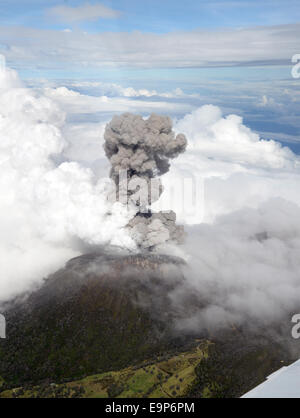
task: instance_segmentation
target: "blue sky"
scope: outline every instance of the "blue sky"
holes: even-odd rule
[[[122,13],[119,19],[100,19],[96,22],[79,22],[78,27],[88,31],[126,31],[139,30],[160,33],[177,30],[188,30],[202,28],[236,27],[258,25],[274,25],[300,22],[300,4],[298,0],[238,0],[234,1],[218,0],[185,0],[184,2],[176,0],[104,0],[100,3]],[[63,22],[59,23],[47,17],[47,10],[55,6],[64,5],[70,7],[77,7],[86,3],[79,0],[67,0],[63,1],[51,0],[47,1],[41,0],[1,0],[0,5],[0,24],[19,25],[41,28],[58,29],[66,26]],[[89,4],[97,4],[97,1],[90,1]]]
[[[242,115],[250,127],[265,136],[280,140],[298,151],[300,138],[299,106],[300,82],[291,77],[291,56],[300,53],[300,0],[212,0],[208,1],[198,0],[106,0],[100,1],[58,0],[0,0],[0,54],[5,55],[9,66],[16,69],[29,84],[38,85],[40,79],[59,85],[71,85],[73,80],[91,80],[117,84],[122,86],[166,92],[179,88],[187,94],[198,97],[172,98],[167,100],[185,101],[195,107],[210,103],[220,106],[226,114],[232,112]],[[98,90],[89,90],[88,94],[99,94]]]

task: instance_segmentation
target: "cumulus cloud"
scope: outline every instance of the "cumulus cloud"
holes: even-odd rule
[[[0,86],[0,253],[2,276],[0,282],[0,299],[4,299],[27,288],[58,268],[71,257],[79,254],[79,245],[94,245],[111,243],[134,248],[134,244],[127,234],[124,227],[132,216],[131,212],[119,204],[108,203],[107,196],[111,186],[108,180],[98,180],[90,169],[82,167],[78,163],[65,161],[55,163],[63,153],[66,143],[60,130],[65,121],[65,116],[61,109],[47,97],[39,96],[23,87],[13,71],[7,70],[1,75]]]
[[[272,140],[265,140],[245,126],[241,117],[236,115],[230,115],[223,117],[221,110],[217,106],[209,105],[205,105],[185,117],[177,123],[176,128],[186,133],[191,138],[190,147],[209,158],[213,158],[223,161],[229,160],[232,163],[255,168],[285,169],[295,169],[300,167],[300,160],[288,147],[282,147],[280,143]]]
[[[186,153],[178,157],[171,166],[169,172],[162,179],[165,192],[158,203],[153,204],[153,210],[166,210],[170,209],[176,212],[178,221],[190,224],[196,224],[202,222],[212,223],[220,215],[227,214],[245,207],[257,208],[267,200],[280,197],[300,205],[300,200],[298,192],[300,185],[300,161],[299,156],[295,154],[288,148],[275,141],[261,138],[244,124],[241,117],[234,115],[223,116],[221,109],[211,105],[205,105],[177,121],[174,127],[176,132],[183,132],[189,140]],[[185,181],[193,187],[187,188]]]
[[[102,87],[106,88],[110,95],[115,94],[120,96],[129,97],[160,97],[169,99],[176,98],[193,98],[200,96],[196,94],[185,94],[179,87],[169,92],[159,92],[155,90],[139,89],[135,89],[131,87],[123,87],[119,85],[115,84],[107,85],[102,84]]]
[[[112,9],[101,4],[91,4],[87,3],[80,6],[75,7],[67,6],[57,6],[47,10],[47,15],[63,22],[73,23],[83,21],[93,21],[97,20],[101,18],[106,19],[118,18],[122,14],[118,11]]]

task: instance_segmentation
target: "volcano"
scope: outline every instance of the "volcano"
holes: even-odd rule
[[[184,281],[183,269],[185,264],[180,258],[153,254],[128,254],[121,250],[109,247],[93,254],[84,255],[70,260],[65,267],[46,279],[41,287],[29,295],[23,295],[7,305],[5,309],[7,324],[7,339],[0,341],[0,375],[6,380],[15,384],[46,379],[57,380],[78,377],[96,372],[122,368],[146,358],[154,358],[165,351],[188,345],[190,338],[174,334],[172,325],[175,315],[169,295],[170,291]]]
[[[155,365],[160,369],[163,360],[171,357],[169,367],[184,358],[192,362],[185,365],[192,379],[186,390],[193,396],[232,397],[241,396],[278,368],[293,361],[298,354],[292,355],[290,350],[285,344],[287,336],[282,337],[283,345],[278,339],[278,335],[260,328],[253,332],[253,327],[230,327],[215,334],[203,331],[190,333],[176,330],[176,324],[182,312],[176,308],[172,299],[173,292],[186,286],[185,277],[186,263],[180,258],[148,252],[132,254],[118,248],[106,247],[94,253],[80,256],[69,261],[62,269],[45,279],[43,284],[29,295],[24,295],[5,305],[5,314],[7,325],[7,338],[0,340],[0,374],[7,388],[46,384],[51,388],[52,382],[61,383],[100,374],[102,380],[106,378],[102,373],[117,370],[130,376],[145,363]],[[195,360],[195,348],[201,344],[210,346],[207,358]],[[184,311],[202,303],[188,294]]]

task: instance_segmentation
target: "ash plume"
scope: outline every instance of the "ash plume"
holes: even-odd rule
[[[176,225],[176,215],[174,211],[153,213],[147,207],[159,199],[163,191],[159,177],[169,171],[170,164],[169,160],[175,158],[186,150],[187,142],[185,135],[181,134],[175,135],[172,129],[172,122],[169,117],[153,114],[145,121],[141,116],[128,113],[119,116],[115,116],[106,127],[104,136],[105,142],[104,147],[106,155],[111,164],[110,178],[115,182],[117,189],[117,196],[121,201],[121,195],[125,193],[125,203],[132,202],[136,205],[136,215],[128,224],[130,234],[140,248],[151,248],[169,241],[180,243],[183,239],[184,232],[182,227]],[[135,198],[138,193],[138,199]]]

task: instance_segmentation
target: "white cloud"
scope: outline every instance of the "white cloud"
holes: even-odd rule
[[[185,132],[190,140],[190,147],[200,152],[202,156],[245,166],[249,167],[272,169],[300,169],[300,160],[288,147],[282,147],[280,143],[270,140],[269,141],[260,139],[259,135],[253,132],[243,124],[243,120],[240,116],[234,115],[223,116],[220,108],[212,105],[205,105],[185,117],[176,124],[176,130]]]
[[[175,103],[171,103],[160,101],[147,101],[139,100],[143,96],[139,96],[140,92],[144,93],[148,91],[141,90],[135,94],[133,89],[129,88],[129,89],[118,87],[118,89],[114,89],[113,96],[118,91],[118,95],[115,97],[109,97],[105,95],[98,96],[90,96],[76,92],[65,87],[53,88],[46,88],[44,90],[45,95],[61,105],[67,113],[72,114],[81,113],[90,114],[98,112],[121,112],[136,111],[146,113],[155,111],[158,112],[164,112],[188,111],[192,109],[192,106],[185,103],[181,104]],[[153,97],[151,94],[146,97]]]
[[[260,102],[258,103],[258,107],[269,108],[274,108],[272,109],[278,108],[278,109],[282,108],[283,104],[281,103],[276,103],[275,99],[272,97],[266,96],[268,95],[263,95]]]
[[[216,66],[231,66],[238,65],[290,63],[291,57],[298,52],[298,41],[300,34],[300,24],[295,24],[222,30],[198,30],[187,32],[172,32],[164,34],[159,34],[136,32],[109,32],[89,33],[78,31],[67,32],[35,29],[17,26],[0,26],[0,39],[5,48],[5,52],[9,61],[23,66],[28,65],[34,66],[39,63],[40,68],[52,68],[63,64],[83,68],[128,67],[139,67],[143,68],[162,67],[166,68]]]
[[[174,302],[185,314],[185,319],[178,324],[183,329],[190,329],[196,332],[200,329],[218,327],[224,325],[233,326],[245,325],[256,330],[263,323],[265,332],[267,332],[266,324],[278,324],[278,319],[288,321],[294,312],[298,312],[300,293],[299,271],[300,267],[299,253],[300,249],[300,207],[281,199],[272,199],[255,209],[244,208],[220,218],[213,225],[203,224],[189,229],[185,250],[189,257],[190,270],[187,274],[187,283],[173,295]],[[201,303],[199,308],[193,306],[190,310],[184,302],[186,294],[192,289],[192,295],[207,303]],[[288,333],[288,327],[284,332]]]
[[[175,124],[175,131],[186,133],[189,143],[186,153],[181,155],[172,163],[170,171],[163,178],[164,189],[168,190],[177,182],[184,178],[193,178],[202,188],[202,180],[204,189],[204,206],[187,213],[182,201],[177,199],[175,194],[172,200],[166,199],[162,194],[162,209],[166,210],[171,207],[178,215],[180,221],[192,224],[204,221],[212,223],[220,215],[227,214],[245,207],[257,208],[267,200],[279,197],[300,205],[300,196],[296,191],[300,189],[300,158],[288,148],[273,140],[265,141],[243,124],[241,116],[233,115],[223,116],[220,108],[210,105],[205,105],[189,114]],[[159,203],[155,205],[156,209],[160,207]]]
[[[184,98],[199,98],[199,94],[188,94],[184,93],[182,89],[176,87],[174,90],[165,92],[159,92],[155,90],[141,89],[135,89],[132,87],[124,87],[118,84],[114,83],[105,83],[98,81],[72,81],[68,83],[69,87],[80,89],[92,89],[93,95],[95,96],[122,97],[134,98],[153,97],[160,97],[169,99]],[[48,94],[63,94],[63,90],[67,95],[66,87],[59,87],[51,93],[51,89],[48,88]],[[70,90],[70,94],[76,93]],[[45,82],[48,83],[47,79]]]
[[[71,257],[79,254],[78,242],[88,245],[111,243],[129,246],[135,246],[123,228],[132,216],[128,210],[117,204],[107,202],[108,184],[104,179],[98,180],[90,169],[86,168],[75,162],[53,163],[57,156],[62,156],[67,143],[60,132],[65,122],[65,116],[60,107],[47,97],[39,95],[22,87],[14,72],[7,70],[0,81],[0,261],[2,272],[0,283],[0,300],[27,289],[31,285],[39,281],[46,275],[58,268]]]
[[[47,10],[47,14],[51,17],[53,17],[63,22],[73,23],[83,21],[93,21],[97,20],[101,18],[106,19],[118,18],[122,14],[118,11],[105,6],[101,4],[91,4],[87,3],[78,7],[64,6],[57,6]]]

